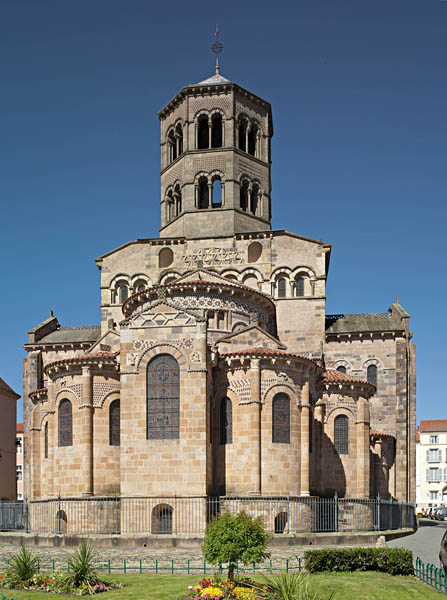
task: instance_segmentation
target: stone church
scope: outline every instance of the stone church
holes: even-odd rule
[[[415,492],[415,351],[407,313],[397,300],[385,313],[326,315],[326,286],[332,245],[297,234],[271,228],[271,140],[274,128],[270,103],[222,76],[218,70],[211,78],[183,88],[159,113],[161,128],[161,225],[159,238],[133,240],[95,259],[100,272],[101,324],[92,326],[61,326],[54,315],[29,331],[24,368],[26,493],[29,499],[108,497],[133,498],[286,497],[338,497],[362,499],[379,496],[412,502]]]

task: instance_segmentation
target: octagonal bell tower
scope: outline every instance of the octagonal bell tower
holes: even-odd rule
[[[270,104],[222,76],[216,67],[216,74],[201,82],[183,88],[159,113],[161,125],[161,237],[184,237],[188,239],[225,236],[251,231],[271,230],[271,211],[270,198],[271,186],[270,169],[271,139],[273,132],[271,108]]]

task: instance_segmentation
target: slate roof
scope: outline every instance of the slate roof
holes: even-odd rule
[[[421,420],[420,427],[420,433],[435,432],[447,432],[447,419],[439,419],[437,420]]]
[[[215,73],[210,77],[198,83],[194,84],[190,87],[202,86],[215,85],[223,85],[227,84],[232,83],[230,80],[224,77],[219,73]]]
[[[0,376],[0,392],[2,391],[8,394],[9,395],[13,395],[17,397],[17,398],[21,398],[20,397]]]
[[[351,314],[326,315],[326,333],[346,333],[369,332],[396,331],[403,331],[404,328],[400,319],[390,312],[386,313],[373,313]]]
[[[100,326],[95,325],[91,326],[83,326],[61,327],[41,338],[36,344],[58,344],[69,343],[92,342],[96,341],[100,336],[101,329]]]

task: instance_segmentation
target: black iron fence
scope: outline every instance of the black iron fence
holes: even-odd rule
[[[0,531],[23,531],[40,533],[79,534],[203,535],[207,524],[216,516],[227,511],[235,513],[243,510],[253,516],[261,518],[267,530],[272,534],[279,535],[312,532],[351,532],[392,530],[415,527],[415,511],[414,504],[382,499],[315,498],[289,497],[165,497],[128,498],[124,497],[58,498],[46,500],[0,503]]]

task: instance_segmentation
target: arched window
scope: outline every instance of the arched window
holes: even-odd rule
[[[176,132],[177,152],[177,156],[180,156],[183,152],[183,130],[181,124],[177,124],[175,134]]]
[[[201,177],[199,181],[198,192],[198,209],[209,209],[209,191],[208,182],[205,177]]]
[[[109,444],[113,446],[120,446],[120,399],[115,399],[117,400],[112,401],[109,408]]]
[[[172,519],[173,511],[171,506],[166,504],[162,504],[154,507],[152,513],[152,534],[172,534]]]
[[[295,295],[296,297],[300,297],[305,295],[305,277],[299,275],[295,277]]]
[[[349,454],[349,421],[347,415],[338,415],[334,421],[334,447],[335,453],[340,454]]]
[[[212,118],[211,142],[211,148],[217,148],[222,147],[222,118],[220,114],[215,114]]]
[[[272,407],[272,443],[290,443],[290,400],[287,394],[283,393],[279,393],[273,398]]]
[[[46,421],[44,429],[44,457],[47,458],[48,458],[48,421]]]
[[[256,215],[258,211],[259,186],[256,184],[254,184],[252,190],[250,194],[250,212]]]
[[[279,278],[277,281],[277,290],[278,298],[282,298],[286,297],[286,285],[287,283],[285,278]]]
[[[72,440],[72,405],[69,399],[63,399],[59,405],[58,414],[59,436],[59,445],[60,447],[73,445]]]
[[[173,251],[169,248],[163,248],[160,252],[158,258],[158,264],[159,268],[165,268],[171,265],[173,261],[174,256]]]
[[[209,148],[209,133],[208,118],[206,115],[202,115],[199,119],[198,124],[198,149],[205,149]]]
[[[252,124],[248,133],[248,154],[253,155],[251,156],[256,156],[256,149],[257,135],[258,129],[256,125]]]
[[[246,140],[247,124],[245,120],[241,120],[239,123],[238,128],[238,145],[239,149],[245,152],[246,150]]]
[[[248,181],[244,180],[241,184],[240,191],[240,209],[246,212],[248,209],[248,199],[249,195],[248,186]]]
[[[181,185],[177,184],[174,189],[174,214],[175,216],[179,216],[182,211],[182,196],[180,186]]]
[[[375,365],[369,365],[367,368],[367,381],[377,386],[377,366]]]
[[[227,396],[221,400],[220,405],[220,444],[228,444],[232,443],[232,404],[231,400]]]
[[[339,366],[338,366],[336,370],[341,373],[346,374],[346,367],[342,365],[341,365]]]
[[[118,289],[118,299],[120,304],[123,304],[128,297],[128,287],[125,283],[121,283]]]
[[[152,359],[147,366],[147,439],[179,439],[179,367],[177,362],[174,357],[166,354],[162,354]]]
[[[145,280],[141,279],[138,279],[133,285],[134,292],[139,292],[144,291],[145,288],[146,290],[147,285]]]
[[[176,140],[175,136],[174,131],[171,131],[168,136],[169,152],[169,162],[170,162],[174,161],[177,157],[176,144]]]
[[[213,180],[212,195],[212,208],[220,208],[222,205],[222,183],[219,177],[217,177]]]

